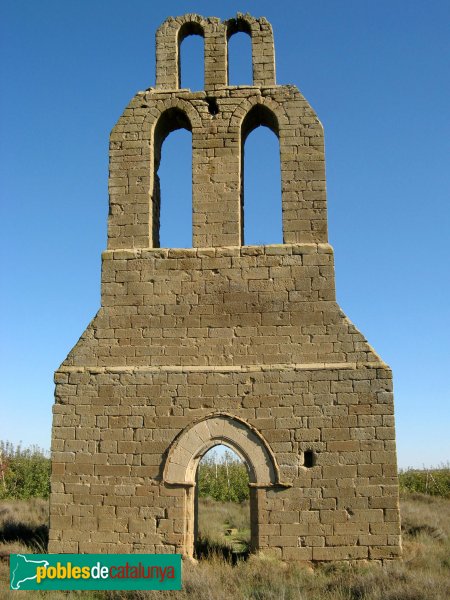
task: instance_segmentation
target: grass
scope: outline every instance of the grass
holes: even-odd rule
[[[199,516],[198,539],[196,546],[196,555],[200,558],[210,558],[212,554],[222,555],[234,562],[239,558],[246,558],[249,552],[250,538],[250,512],[249,501],[245,501],[240,504],[229,502],[218,502],[210,498],[199,498]]]
[[[45,553],[48,542],[49,501],[39,498],[34,498],[29,500],[6,500],[0,501],[0,555],[4,553],[18,553],[22,552],[29,553]]]
[[[149,599],[200,600],[310,600],[447,600],[450,596],[450,499],[416,494],[404,494],[401,500],[404,560],[382,567],[376,564],[364,564],[354,565],[346,563],[313,565],[309,564],[285,564],[277,560],[251,555],[247,561],[240,561],[234,566],[216,554],[196,565],[183,563],[183,591],[176,592],[9,592],[9,569],[5,561],[0,560],[0,598],[7,600],[42,598],[50,600],[144,600]],[[0,556],[12,552],[45,552],[48,505],[46,500],[0,502]],[[203,535],[220,543],[225,537],[225,528],[233,528],[243,537],[248,525],[248,505],[219,505],[207,500],[200,508],[200,525],[203,529]],[[211,525],[215,518],[217,524]]]

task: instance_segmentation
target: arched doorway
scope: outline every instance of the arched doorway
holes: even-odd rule
[[[230,447],[223,444],[218,444],[206,452],[199,462],[196,475],[195,512],[194,530],[195,534],[195,558],[200,559],[218,555],[234,564],[248,557],[250,544],[250,511],[249,496],[250,492],[249,483],[248,466]]]
[[[232,450],[246,463],[249,475],[250,499],[250,547],[252,551],[260,550],[260,526],[262,522],[262,504],[266,489],[280,485],[279,472],[273,453],[264,438],[252,427],[242,420],[227,414],[222,413],[209,416],[190,425],[181,432],[170,448],[164,470],[164,482],[169,486],[185,487],[184,520],[184,538],[183,547],[179,550],[186,556],[193,557],[196,534],[196,477],[198,465],[203,456],[213,447],[219,444],[226,445]]]

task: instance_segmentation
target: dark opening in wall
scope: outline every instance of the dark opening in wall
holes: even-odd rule
[[[228,85],[253,85],[252,50],[251,28],[247,22],[241,19],[233,19],[229,21],[227,33],[228,43],[227,49],[228,55],[227,61],[228,67]]]
[[[219,109],[216,98],[214,97],[207,97],[205,99],[208,105],[208,110],[210,114],[214,116],[218,114],[219,113]]]
[[[179,40],[178,68],[179,72],[179,86],[182,88],[188,88],[194,91],[203,90],[204,86],[204,33],[202,27],[196,23],[185,23],[180,29],[178,40]]]
[[[304,467],[309,468],[313,467],[315,463],[315,456],[313,450],[306,450],[304,453]]]

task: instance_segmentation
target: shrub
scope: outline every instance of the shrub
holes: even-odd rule
[[[48,498],[50,491],[50,478],[51,466],[50,459],[45,451],[37,446],[32,446],[28,448],[22,448],[20,444],[16,446],[9,442],[0,441],[0,499],[29,499],[35,497]]]

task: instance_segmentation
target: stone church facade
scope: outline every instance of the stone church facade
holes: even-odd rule
[[[166,19],[156,33],[156,86],[134,96],[112,131],[110,139],[108,246],[102,257],[101,308],[55,375],[56,386],[53,424],[50,553],[179,553],[193,557],[196,528],[196,470],[201,457],[218,442],[230,446],[246,463],[250,478],[252,550],[270,552],[284,560],[393,559],[401,554],[393,400],[391,371],[336,304],[333,251],[328,242],[323,129],[314,111],[294,85],[276,85],[272,26],[264,19],[240,14],[228,21],[192,15]],[[243,238],[243,150],[246,137],[260,124],[273,130],[280,142],[283,244],[249,247]],[[164,139],[179,127],[192,132],[193,248],[159,248],[160,187],[157,173]],[[205,91],[180,90],[179,47],[185,36],[202,35],[205,49]],[[227,42],[236,31],[249,33],[252,43],[253,86],[227,85]]]

